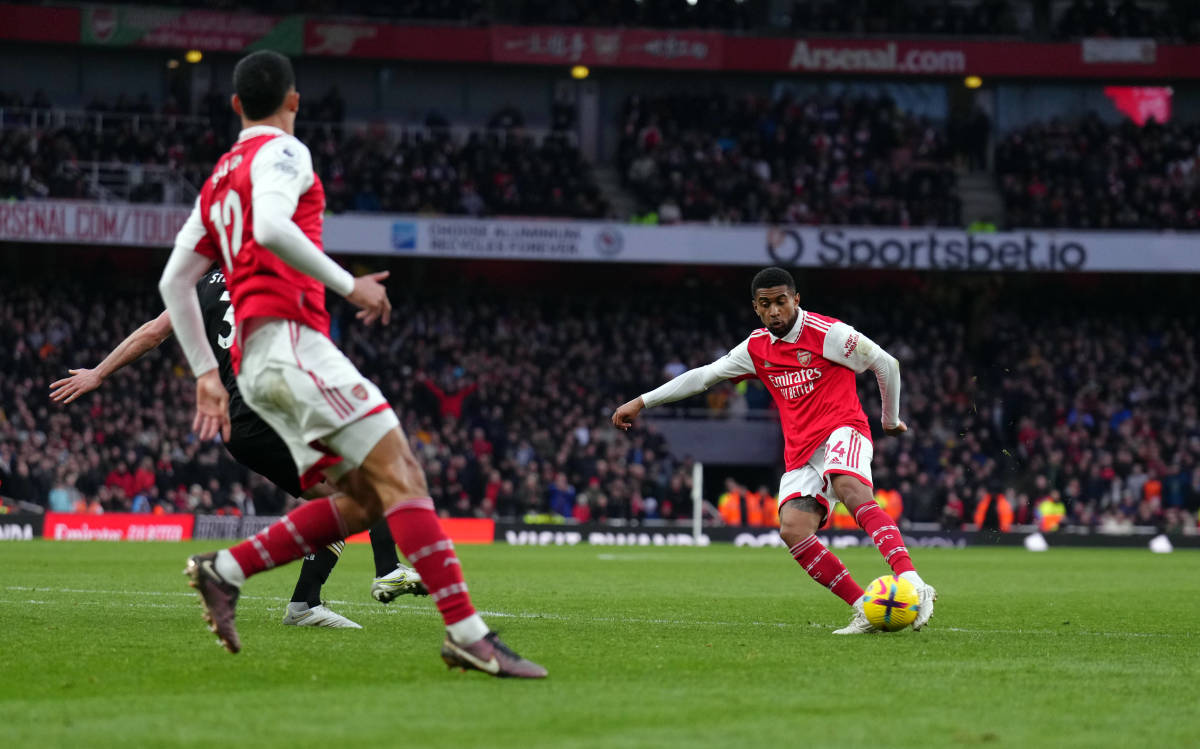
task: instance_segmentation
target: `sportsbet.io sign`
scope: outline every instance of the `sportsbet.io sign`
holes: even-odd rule
[[[858,268],[1009,272],[1200,272],[1200,235],[1144,232],[1064,232],[1030,231],[972,234],[962,230],[788,226],[737,226],[682,225],[666,226],[622,225],[605,222],[511,219],[492,220],[346,215],[330,217],[326,223],[326,247],[329,252],[403,254],[441,257],[600,262],[663,263],[756,266],[771,264],[803,268]]]
[[[719,226],[697,225],[650,226],[578,221],[485,220],[343,215],[330,217],[326,224],[326,248],[332,252],[400,253],[438,257],[502,258],[534,260],[759,266],[773,264],[796,267],[862,268],[1009,272],[1200,272],[1200,235],[1145,232],[1062,232],[1030,231],[972,234],[962,230],[788,226]]]
[[[787,266],[817,265],[822,267],[1018,271],[1079,271],[1087,269],[1088,251],[1081,242],[1042,233],[1026,233],[1022,235],[981,235],[933,231],[901,239],[889,234],[866,234],[851,229],[827,228],[812,230],[774,226],[766,231],[766,255],[777,264]],[[805,234],[814,245],[807,248],[808,256],[806,263]]]

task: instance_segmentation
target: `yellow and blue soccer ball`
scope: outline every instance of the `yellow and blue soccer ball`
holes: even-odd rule
[[[864,613],[869,622],[877,628],[884,631],[897,631],[910,626],[917,616],[919,608],[919,597],[915,585],[892,574],[874,579],[867,587],[862,600]]]

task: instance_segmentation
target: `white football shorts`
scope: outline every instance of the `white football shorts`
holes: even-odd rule
[[[352,363],[327,337],[304,325],[289,320],[273,320],[258,327],[242,345],[241,369],[236,381],[246,403],[281,436],[296,465],[304,490],[326,478],[333,482],[360,465],[385,434],[399,425],[398,418],[377,386],[362,375]]]
[[[834,474],[845,474],[857,477],[869,487],[873,487],[870,464],[873,456],[873,445],[871,440],[852,427],[844,426],[833,431],[824,444],[816,449],[805,465],[787,472],[782,477],[778,496],[780,507],[789,500],[804,497],[814,497],[825,506],[827,518],[832,516],[834,506],[839,500],[830,486],[829,475]]]

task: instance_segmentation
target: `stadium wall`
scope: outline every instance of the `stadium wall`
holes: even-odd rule
[[[1200,272],[1197,233],[1044,231],[1038,230],[975,234],[956,229],[866,228],[829,226],[718,226],[700,225],[644,226],[589,221],[435,218],[399,215],[341,214],[328,217],[325,224],[325,250],[336,254],[393,256],[399,258],[441,258],[686,264],[754,266],[772,264],[792,267],[1021,272]],[[169,248],[190,211],[189,207],[118,204],[49,200],[0,204],[0,241],[157,248]]]
[[[245,517],[183,514],[170,515],[124,514],[86,515],[60,513],[0,515],[0,541],[29,541],[40,539],[63,541],[180,541],[196,539],[227,540],[245,538],[279,519],[270,515]],[[506,543],[513,546],[707,546],[713,543],[730,543],[738,547],[752,548],[784,546],[776,531],[767,528],[707,527],[697,542],[688,528],[678,526],[580,525],[537,525],[472,518],[443,518],[442,523],[455,544]],[[908,546],[920,548],[1021,547],[1027,532],[924,531],[906,530],[904,535]],[[1120,536],[1068,531],[1048,536],[1049,547],[1146,548],[1152,533],[1145,532]],[[823,543],[832,548],[873,547],[871,540],[861,532],[839,531],[819,534]],[[1175,549],[1200,549],[1200,536],[1175,535],[1169,537]],[[365,533],[347,539],[352,542],[367,542]]]
[[[707,465],[768,466],[778,463],[783,453],[783,441],[778,419],[774,417],[762,420],[745,420],[733,418],[715,420],[721,431],[720,439],[714,439],[714,419],[665,418],[648,415],[645,422],[663,435],[675,454],[689,456]]]

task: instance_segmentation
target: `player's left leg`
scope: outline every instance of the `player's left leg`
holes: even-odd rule
[[[337,541],[314,553],[305,556],[293,595],[282,621],[283,625],[335,628],[354,628],[361,629],[361,626],[344,616],[332,610],[322,602],[322,588],[345,548],[345,541]]]
[[[935,588],[924,582],[916,571],[899,529],[893,521],[874,500],[871,488],[860,475],[843,472],[829,475],[833,492],[846,506],[862,529],[867,533],[895,574],[913,584],[919,595],[918,615],[913,624],[914,630],[920,630],[930,620],[937,595]]]
[[[233,420],[230,440],[224,444],[231,455],[240,464],[258,473],[292,496],[310,498],[327,497],[338,493],[336,487],[324,482],[314,486],[306,492],[302,490],[294,461],[286,444],[273,428],[253,412],[243,412]],[[350,628],[362,628],[354,622],[330,609],[321,602],[322,588],[339,559],[345,543],[337,541],[305,555],[291,601],[288,605],[283,620],[284,625]]]

